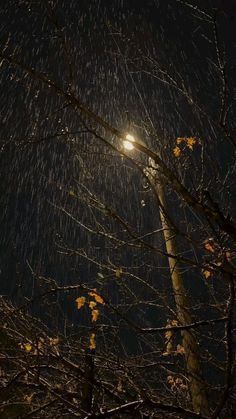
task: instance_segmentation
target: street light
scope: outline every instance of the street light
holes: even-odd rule
[[[142,141],[136,141],[133,135],[127,134],[123,142],[124,148],[128,151],[135,149],[135,148],[146,154],[149,158],[149,166],[143,171],[148,178],[150,183],[158,198],[159,212],[168,259],[169,266],[176,307],[178,321],[181,326],[185,326],[192,323],[191,313],[190,315],[188,298],[185,289],[180,264],[178,260],[178,254],[176,241],[173,232],[173,227],[167,212],[167,207],[165,197],[165,192],[163,183],[159,175],[158,166],[154,160],[150,155],[156,155],[150,151]],[[187,329],[183,329],[181,333],[182,337],[187,369],[189,375],[190,389],[193,407],[196,412],[208,416],[209,414],[209,408],[206,393],[202,379],[201,369],[199,357],[199,348],[198,343],[194,335]]]
[[[126,150],[130,150],[129,151],[134,149],[134,145],[133,144],[135,141],[135,139],[133,135],[129,134],[127,134],[125,138],[127,139],[123,140],[123,145]]]

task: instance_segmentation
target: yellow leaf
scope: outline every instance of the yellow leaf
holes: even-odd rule
[[[197,144],[196,143],[196,139],[192,137],[188,137],[187,139],[186,137],[186,144],[189,149],[193,150],[193,145]]]
[[[25,394],[24,399],[27,403],[31,403],[31,402],[35,393],[30,394],[32,395],[26,395]]]
[[[23,348],[24,348],[26,352],[30,352],[32,349],[32,344],[28,343],[24,343],[26,344],[23,344]]]
[[[184,384],[183,383],[183,379],[181,377],[177,377],[175,381],[176,385]]]
[[[205,248],[208,252],[213,253],[215,252],[214,244],[213,239],[208,239],[210,240],[205,240],[204,245]]]
[[[169,356],[171,354],[173,350],[173,346],[172,341],[169,341],[166,346],[166,351],[168,354]]]
[[[174,156],[178,158],[178,156],[179,158],[181,154],[181,150],[177,145],[175,148],[174,146],[173,152]]]
[[[166,356],[167,356],[171,354],[173,351],[173,337],[174,333],[173,330],[166,330],[164,334],[165,340],[165,350],[163,354],[161,355]],[[178,325],[178,324],[177,320],[167,321],[167,327],[173,327]]]
[[[184,347],[182,345],[178,344],[177,347],[176,352],[181,355],[184,355],[185,353]]]
[[[120,278],[122,274],[123,270],[122,272],[122,268],[117,268],[115,272],[115,276],[118,278]]]
[[[89,292],[89,296],[94,297],[95,301],[100,304],[105,304],[103,298],[95,292]]]
[[[171,339],[173,335],[173,331],[171,330],[169,330],[165,332],[165,338],[166,340],[170,340]]]
[[[79,297],[76,299],[77,307],[78,310],[84,306],[86,299],[85,297]]]
[[[94,297],[96,302],[100,304],[105,304],[103,298],[99,295],[97,293]]]
[[[212,272],[208,270],[203,270],[203,275],[205,278],[206,279],[210,278],[212,276]]]
[[[95,337],[96,337],[95,333],[92,333],[90,337],[90,342],[89,346],[90,350],[94,350],[96,347],[96,342]]]
[[[117,386],[117,391],[119,392],[123,392],[123,388],[122,383],[120,380]]]
[[[89,307],[92,311],[96,306],[97,305],[96,301],[90,301],[89,303]]]
[[[92,310],[92,322],[96,322],[98,318],[99,314],[99,310]]]
[[[178,145],[181,144],[182,141],[183,143],[184,139],[185,138],[178,137],[176,140],[176,142]]]

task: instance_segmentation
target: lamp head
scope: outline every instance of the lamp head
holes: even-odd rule
[[[135,142],[135,138],[131,134],[127,134],[125,138],[127,139],[125,140],[123,140],[123,145],[126,150],[130,150],[129,151],[134,149],[134,145],[133,144],[131,144]]]

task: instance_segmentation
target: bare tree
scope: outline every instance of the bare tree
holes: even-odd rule
[[[235,207],[235,161],[234,40],[228,41],[233,22],[220,2],[216,5],[174,0],[161,5],[150,4],[145,20],[131,5],[120,14],[115,6],[110,18],[107,8],[101,9],[91,1],[89,9],[52,1],[39,2],[11,1],[2,12],[6,19],[0,53],[4,99],[8,95],[9,104],[3,102],[2,159],[12,155],[13,166],[24,175],[19,182],[7,165],[4,172],[17,183],[16,192],[31,188],[32,196],[40,193],[39,209],[54,215],[42,221],[50,232],[52,221],[57,218],[47,246],[57,252],[56,261],[70,271],[67,282],[60,278],[60,270],[48,274],[27,255],[27,268],[33,283],[31,295],[27,292],[18,306],[5,298],[1,299],[1,322],[2,392],[0,409],[3,417],[71,417],[102,418],[110,417],[145,418],[233,418],[235,409],[235,246],[236,234]],[[79,21],[78,36],[72,36]],[[28,22],[31,33],[21,26]],[[96,34],[98,21],[102,29]],[[88,42],[89,36],[97,56]],[[25,169],[27,158],[32,163]],[[86,19],[92,19],[87,27]]]

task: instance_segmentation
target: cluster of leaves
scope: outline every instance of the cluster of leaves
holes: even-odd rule
[[[48,347],[50,347],[55,353],[59,354],[59,337],[47,337],[46,339],[42,337],[38,337],[36,341],[34,342],[29,340],[25,342],[20,342],[19,345],[20,349],[24,351],[29,352],[34,355],[36,355],[40,353],[43,354],[46,352]]]
[[[174,333],[173,329],[169,329],[171,330],[166,330],[164,334],[165,340],[165,349],[163,353],[163,356],[176,355],[184,355],[185,351],[184,352],[184,348],[181,344],[177,344],[176,348],[174,348]],[[178,321],[176,320],[171,320],[173,321],[168,321],[166,327],[169,328],[173,327],[178,326]]]
[[[186,148],[192,151],[193,149],[193,147],[197,142],[196,138],[192,137],[178,137],[176,140],[176,144],[174,148],[173,149],[173,153],[176,158],[180,157],[185,148]]]
[[[202,273],[205,279],[209,279],[213,277],[215,272],[221,268],[226,268],[230,266],[232,266],[232,258],[234,253],[229,250],[228,248],[220,246],[219,245],[213,238],[209,238],[204,241],[204,247],[205,251],[209,254],[210,257],[209,262],[211,263],[206,264],[202,270]]]
[[[84,307],[86,303],[87,303],[89,308],[91,311],[92,318],[92,322],[96,322],[98,319],[100,313],[98,308],[97,307],[98,304],[102,305],[106,304],[104,303],[104,299],[96,292],[96,289],[92,290],[94,291],[88,292],[88,297],[90,297],[87,302],[87,299],[86,301],[86,297],[83,296],[77,297],[76,301],[77,305],[77,309],[79,310],[83,307]]]
[[[77,297],[76,301],[77,305],[77,309],[79,310],[87,304],[91,312],[91,321],[93,322],[97,322],[100,312],[98,308],[97,309],[98,305],[104,305],[105,303],[103,298],[98,294],[96,289],[92,290],[94,291],[89,291],[88,294],[88,299],[87,301],[86,297],[82,296]],[[96,335],[93,331],[90,336],[89,343],[89,349],[93,351],[96,347]]]
[[[180,376],[176,376],[170,375],[167,378],[167,382],[170,387],[172,391],[185,391],[188,389],[188,385],[186,383],[186,379]]]

